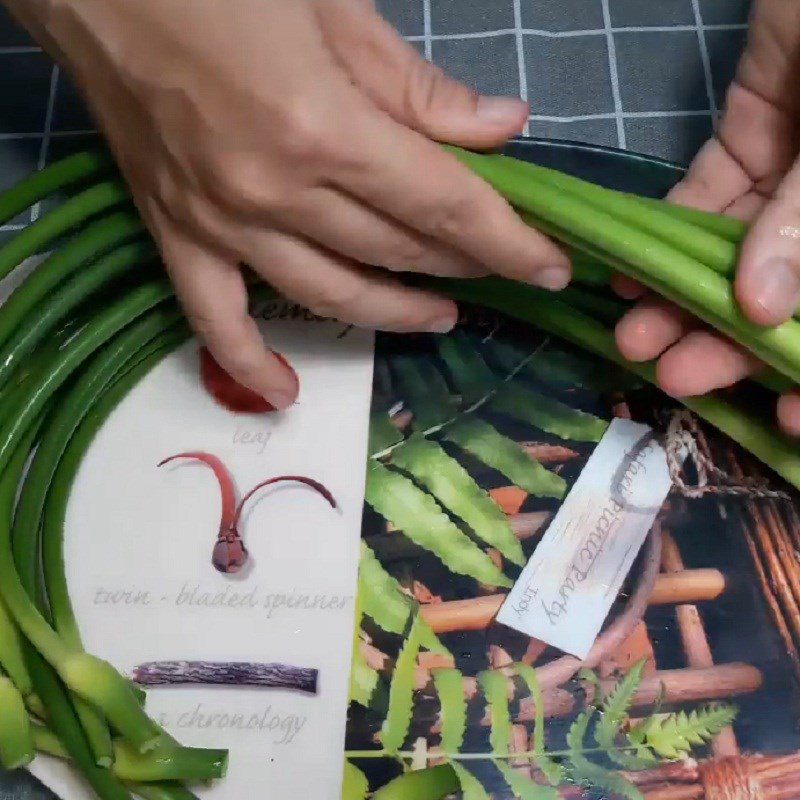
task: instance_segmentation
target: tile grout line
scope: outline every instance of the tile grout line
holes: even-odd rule
[[[542,29],[518,28],[507,28],[484,31],[456,33],[411,35],[405,37],[408,41],[415,42],[458,40],[463,40],[509,36],[520,33],[524,36],[536,36],[544,38],[573,38],[587,36],[600,36],[609,34],[650,33],[697,32],[697,25],[687,25],[669,26],[623,26],[604,28],[596,28],[559,31],[550,31]],[[701,31],[726,31],[747,30],[747,24],[731,23],[729,24],[714,24],[701,26]]]
[[[422,0],[423,8],[423,27],[424,33],[423,37],[425,53],[425,58],[430,61],[433,59],[432,46],[433,39],[432,28],[432,15],[431,0]]]
[[[568,123],[598,120],[616,120],[619,116],[623,119],[645,119],[668,118],[680,118],[710,116],[712,111],[705,109],[700,110],[654,111],[628,112],[623,111],[619,113],[613,112],[568,116],[546,115],[530,114],[529,119],[533,121]]]
[[[692,0],[692,4],[702,64],[704,73],[709,106],[712,116],[712,125],[716,128],[718,112],[714,88],[712,72],[708,47],[703,24],[702,14],[698,0]]]
[[[514,0],[514,16],[518,71],[519,75],[519,89],[521,99],[527,103],[529,99],[528,94],[527,71],[524,46],[521,5],[521,0]],[[522,133],[526,136],[530,135],[530,115],[526,120]]]
[[[602,8],[608,53],[609,68],[617,132],[618,146],[625,150],[627,145],[620,88],[615,42],[610,13],[609,0],[602,0]]]
[[[58,86],[60,71],[59,66],[55,63],[51,72],[50,85],[43,132],[38,160],[37,169],[41,170],[46,166],[52,134],[52,129],[55,103]],[[37,202],[32,206],[31,213],[31,222],[35,222],[38,218],[41,210],[41,203]]]
[[[696,116],[710,116],[713,112],[708,109],[701,109],[693,110],[686,109],[682,110],[630,111],[596,113],[592,114],[563,116],[532,114],[528,115],[531,121],[559,122],[565,123],[609,119],[613,120],[620,116],[624,119],[634,118],[678,118]],[[97,129],[78,129],[63,131],[51,131],[50,140],[97,134]],[[42,138],[42,132],[0,132],[0,141],[10,141]]]

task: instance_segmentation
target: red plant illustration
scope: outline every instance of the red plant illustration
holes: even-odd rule
[[[276,409],[260,395],[234,380],[218,363],[206,347],[201,347],[200,352],[200,369],[201,379],[204,387],[219,405],[235,413],[248,413],[252,414],[272,412]],[[279,353],[273,350],[275,357],[294,372],[287,360]]]
[[[161,461],[158,465],[160,467],[177,459],[187,458],[201,462],[211,468],[220,486],[222,505],[218,536],[212,552],[212,564],[219,571],[226,574],[234,574],[242,570],[250,557],[239,530],[239,526],[244,506],[252,496],[264,487],[282,482],[298,482],[316,490],[334,509],[338,506],[331,493],[324,485],[313,479],[304,476],[286,475],[273,477],[260,482],[246,493],[237,506],[235,486],[231,474],[219,458],[209,453],[197,451],[176,454]]]

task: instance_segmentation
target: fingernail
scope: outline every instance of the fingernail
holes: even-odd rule
[[[284,410],[293,404],[293,396],[279,390],[272,390],[267,393],[265,399],[277,410]]]
[[[759,268],[760,282],[754,301],[769,314],[777,319],[785,320],[793,315],[800,303],[800,266],[794,265],[788,259],[781,257],[768,258]]]
[[[438,333],[442,334],[450,332],[455,326],[457,319],[451,316],[434,319],[428,326],[427,330],[432,333]]]
[[[266,397],[267,401],[273,405],[276,409],[281,410],[285,409],[292,405],[296,396],[299,385],[299,378],[295,370],[285,356],[271,348],[272,353],[280,363],[290,371],[295,387],[295,392],[280,390],[270,390]]]
[[[295,384],[299,386],[299,378],[296,371],[288,360],[281,353],[271,348],[270,349],[271,352],[279,362],[291,372]]]
[[[476,108],[476,115],[483,121],[490,123],[505,123],[509,124],[519,119],[522,112],[523,101],[510,97],[486,96],[479,96]]]
[[[568,269],[561,267],[549,267],[536,274],[534,281],[537,285],[550,290],[557,291],[564,289],[568,285],[570,278],[570,273]]]

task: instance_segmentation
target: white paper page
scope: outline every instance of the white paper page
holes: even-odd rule
[[[147,710],[186,745],[231,748],[228,777],[209,788],[197,787],[199,797],[226,800],[261,797],[333,800],[340,795],[362,509],[373,362],[373,335],[363,331],[344,333],[341,324],[274,320],[265,324],[268,343],[291,361],[302,383],[299,403],[288,413],[267,416],[235,415],[220,408],[199,385],[197,343],[189,343],[162,363],[126,399],[103,428],[83,464],[68,508],[66,557],[69,584],[87,648],[129,675],[136,664],[160,659],[281,663],[320,670],[317,696],[264,688],[160,687],[150,689]],[[210,563],[219,526],[220,492],[211,470],[200,464],[183,462],[156,468],[164,457],[187,450],[203,450],[221,457],[233,475],[240,495],[260,481],[281,474],[304,474],[327,485],[340,506],[336,512],[311,488],[285,483],[250,502],[240,528],[251,556],[250,569],[237,578],[219,574]],[[91,797],[67,768],[41,757],[31,770],[67,800]],[[208,607],[224,600],[228,607]]]

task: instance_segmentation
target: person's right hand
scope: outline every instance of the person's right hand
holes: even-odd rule
[[[714,137],[701,149],[684,178],[669,196],[676,203],[727,213],[752,223],[741,250],[735,285],[735,295],[745,315],[758,325],[775,326],[788,320],[800,306],[800,93],[797,82],[800,59],[800,4],[783,0],[756,0],[748,44],[727,97],[727,108]],[[704,326],[688,314],[622,277],[615,284],[623,296],[645,298],[618,323],[616,334],[621,354],[637,362],[658,358],[657,374],[660,387],[675,397],[700,395],[735,383],[764,368],[750,352]],[[781,396],[775,409],[780,427],[792,436],[800,436],[800,387]]]
[[[295,401],[297,388],[295,376],[264,344],[249,314],[241,264],[246,263],[285,296],[319,314],[358,325],[396,331],[448,331],[456,321],[456,308],[450,300],[402,285],[392,273],[407,270],[464,278],[491,272],[557,290],[568,284],[569,260],[553,243],[524,224],[504,200],[432,140],[479,148],[497,146],[522,129],[528,107],[518,99],[477,96],[430,65],[383,20],[368,0],[80,0],[52,0],[50,14],[29,25],[60,58],[80,87],[109,142],[141,213],[158,243],[177,292],[191,322],[219,363],[235,378],[281,409]],[[17,3],[20,18],[31,23],[31,12]]]

